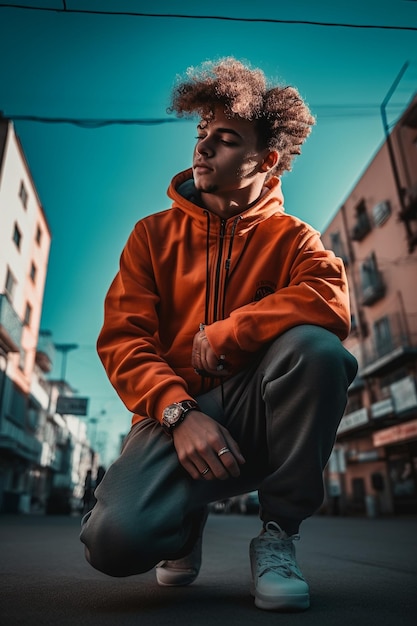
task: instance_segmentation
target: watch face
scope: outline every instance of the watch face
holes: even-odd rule
[[[183,411],[182,407],[177,405],[171,405],[165,409],[164,414],[164,419],[170,424],[175,424],[181,415]]]

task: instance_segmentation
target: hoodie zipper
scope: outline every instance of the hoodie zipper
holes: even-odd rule
[[[225,238],[226,228],[226,220],[221,219],[220,225],[219,242],[219,247],[216,267],[215,272],[214,292],[213,309],[213,322],[217,321],[219,316],[219,306],[220,286],[220,282],[222,263],[223,251]]]

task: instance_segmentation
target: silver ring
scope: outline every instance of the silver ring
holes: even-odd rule
[[[210,470],[210,469],[208,466],[201,472],[199,473],[203,476],[205,476]]]
[[[217,454],[218,458],[219,457],[226,453],[230,452],[230,449],[227,447],[223,447]]]

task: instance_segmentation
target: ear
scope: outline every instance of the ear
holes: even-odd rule
[[[278,151],[274,150],[270,150],[266,155],[261,165],[261,171],[266,172],[268,172],[276,166],[279,160],[279,155]]]

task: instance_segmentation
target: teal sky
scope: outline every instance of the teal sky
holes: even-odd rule
[[[392,124],[417,90],[417,2],[412,0],[363,0],[271,2],[266,0],[224,2],[113,0],[67,0],[67,8],[171,14],[240,17],[256,19],[297,20],[344,24],[414,27],[414,30],[356,28],[293,24],[63,13],[26,10],[0,7],[0,108],[6,116],[23,115],[93,119],[166,118],[170,91],[178,73],[205,60],[231,55],[262,68],[270,79],[296,85],[317,117],[317,123],[291,173],[282,178],[286,209],[323,231],[385,139],[379,107],[406,60],[410,64],[387,109]],[[195,134],[194,123],[183,121],[152,126],[116,124],[97,129],[16,120],[15,127],[22,142],[53,236],[41,327],[52,331],[56,343],[77,343],[81,347],[68,355],[67,380],[81,395],[90,397],[90,418],[106,410],[97,428],[110,438],[106,462],[114,455],[118,434],[127,430],[131,419],[110,387],[95,353],[95,341],[101,325],[104,295],[117,269],[120,252],[136,220],[169,206],[166,190],[172,175],[190,165]],[[29,0],[9,3],[62,9],[61,0]],[[57,354],[56,373],[61,365]]]

